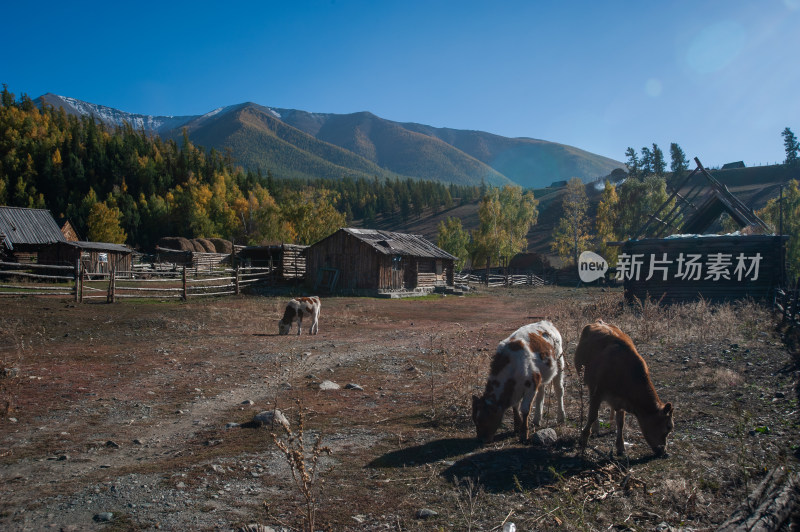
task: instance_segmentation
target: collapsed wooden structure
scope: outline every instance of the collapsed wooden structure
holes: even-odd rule
[[[617,244],[621,246],[617,267],[617,278],[623,281],[626,301],[643,300],[650,298],[668,303],[702,298],[713,301],[727,301],[745,298],[770,299],[784,278],[784,244],[788,237],[773,234],[767,224],[717,180],[695,159],[698,167],[676,185],[671,195],[647,220],[632,239]],[[726,235],[704,234],[726,212],[742,229],[735,233]]]

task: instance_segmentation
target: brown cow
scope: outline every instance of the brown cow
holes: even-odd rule
[[[564,358],[562,354],[562,336],[550,321],[542,321],[523,326],[499,344],[492,362],[483,397],[472,396],[472,418],[477,430],[477,436],[486,443],[491,442],[502,421],[503,415],[509,408],[513,409],[515,430],[523,443],[528,440],[530,406],[535,403],[533,423],[537,427],[541,418],[546,386],[553,381],[558,404],[557,421],[561,424],[565,418],[563,397],[564,387]]]
[[[575,371],[584,370],[584,382],[589,388],[589,404],[588,419],[580,437],[580,446],[586,447],[593,426],[597,430],[598,411],[602,401],[608,403],[616,414],[616,450],[618,455],[624,455],[623,431],[626,411],[635,415],[646,440],[657,457],[665,453],[668,435],[674,428],[672,404],[661,402],[651,380],[646,362],[639,354],[630,337],[615,326],[599,320],[583,329],[575,354]]]

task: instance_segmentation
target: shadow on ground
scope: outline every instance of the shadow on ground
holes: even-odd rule
[[[502,448],[483,447],[477,438],[447,438],[386,453],[369,463],[367,467],[382,468],[402,468],[442,462],[448,466],[440,475],[453,483],[470,478],[490,493],[503,493],[522,490],[527,491],[556,483],[587,471],[598,469],[612,461],[625,468],[651,461],[653,456],[631,459],[604,454],[592,446],[584,453],[579,452],[574,438],[564,438],[554,445],[545,447],[528,445],[524,446],[515,445]],[[514,440],[513,432],[498,436],[495,441]]]

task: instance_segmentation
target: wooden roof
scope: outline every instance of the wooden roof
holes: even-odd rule
[[[116,253],[132,253],[133,249],[125,245],[112,243],[100,242],[78,241],[69,241],[58,243],[64,246],[76,248],[85,251],[111,252]]]
[[[4,206],[0,206],[0,233],[5,236],[6,244],[16,245],[20,244],[43,245],[66,241],[49,210]]]
[[[399,255],[456,260],[454,256],[439,248],[420,235],[415,235],[370,229],[345,228],[341,230],[365,243],[384,255]]]

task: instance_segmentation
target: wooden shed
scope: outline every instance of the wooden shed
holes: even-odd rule
[[[237,257],[240,263],[254,267],[266,267],[270,268],[272,280],[285,281],[304,280],[306,273],[306,251],[309,246],[289,244],[276,244],[263,246],[247,246],[238,250]]]
[[[52,244],[39,252],[39,262],[43,264],[64,265],[75,265],[79,259],[84,272],[91,273],[107,273],[111,271],[132,271],[132,256],[133,250],[125,245],[109,243],[80,241],[76,242],[65,242]]]
[[[49,210],[4,206],[0,206],[0,255],[5,259],[16,262],[37,262],[39,251],[55,242],[64,242],[65,238]]]
[[[698,167],[676,186],[671,196],[652,214],[633,239],[618,243],[622,248],[617,261],[617,279],[623,281],[626,301],[649,298],[669,303],[701,299],[713,301],[728,301],[745,298],[770,299],[784,279],[784,246],[788,237],[772,234],[771,230],[755,213],[705,170],[699,160],[695,159]],[[725,212],[743,229],[727,235],[706,233]]]
[[[307,251],[307,268],[306,283],[315,290],[324,289],[370,294],[404,291],[431,291],[438,286],[452,286],[455,257],[439,248],[421,236],[370,229],[342,228],[326,238],[310,246]]]

